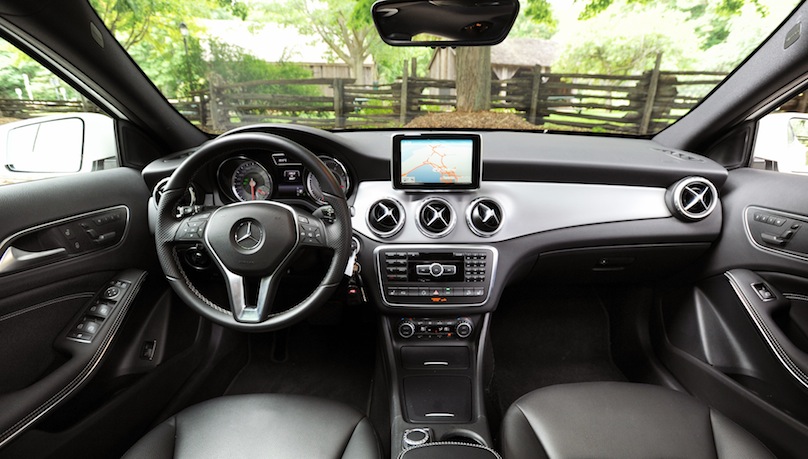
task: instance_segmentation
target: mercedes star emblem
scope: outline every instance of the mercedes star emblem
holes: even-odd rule
[[[262,241],[263,237],[263,231],[257,222],[251,221],[243,221],[239,223],[235,231],[235,242],[238,247],[247,250],[255,249]]]

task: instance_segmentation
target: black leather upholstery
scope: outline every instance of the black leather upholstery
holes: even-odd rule
[[[159,425],[134,445],[125,455],[125,459],[198,458],[381,458],[381,452],[375,433],[368,419],[353,409],[335,402],[311,397],[275,394],[250,394],[216,398],[188,408]]]
[[[770,458],[774,457],[757,439],[724,416],[689,396],[657,386],[611,382],[559,385],[540,389],[523,396],[510,407],[503,420],[502,429],[502,452],[505,459],[534,458],[590,458],[594,457],[647,458],[655,457],[678,458]]]

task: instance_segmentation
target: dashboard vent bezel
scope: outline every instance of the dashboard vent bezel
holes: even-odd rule
[[[403,228],[406,217],[405,210],[399,201],[393,198],[385,197],[376,201],[370,206],[366,215],[366,223],[368,227],[373,233],[382,238],[388,238],[394,236]],[[391,212],[398,211],[398,218],[394,225],[387,230],[377,228],[373,223],[379,223],[380,220],[387,218],[387,214],[380,217],[374,215],[375,210],[380,204]],[[395,215],[391,213],[390,215],[395,219]]]
[[[431,197],[421,202],[419,206],[415,217],[416,225],[421,233],[426,236],[432,238],[441,238],[451,233],[455,226],[456,222],[456,213],[450,203],[445,199],[437,197]],[[435,212],[438,205],[448,211],[448,222],[442,212],[429,216],[432,218],[438,218],[446,225],[437,232],[429,226],[433,223],[431,222],[427,224],[421,221],[425,211],[430,211]]]
[[[466,219],[467,225],[472,232],[479,237],[490,237],[497,233],[502,228],[504,220],[504,215],[501,204],[492,198],[486,197],[479,197],[471,202],[467,208],[466,213]],[[492,230],[485,229],[478,227],[475,223],[475,210],[481,205],[486,206],[494,212],[493,216],[497,217],[497,226]],[[486,223],[484,219],[482,223]]]
[[[716,208],[719,200],[718,192],[714,185],[708,180],[702,177],[695,176],[685,178],[677,182],[671,186],[666,194],[666,202],[673,215],[681,220],[691,222],[703,220],[709,216]]]

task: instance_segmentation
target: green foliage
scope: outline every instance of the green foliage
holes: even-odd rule
[[[568,32],[566,49],[554,67],[557,70],[576,73],[596,73],[614,75],[624,75],[639,74],[654,67],[657,54],[662,54],[665,69],[690,70],[696,62],[693,57],[698,54],[699,41],[688,22],[688,13],[667,10],[662,5],[652,8],[643,8],[635,9],[630,7],[626,10],[615,8],[586,21],[582,21],[573,32]],[[614,22],[631,22],[632,27],[613,28]],[[608,36],[604,36],[604,30],[609,30]],[[672,29],[678,33],[671,34]]]
[[[80,97],[78,93],[47,69],[14,46],[4,40],[0,39],[0,98],[11,99],[18,99],[16,89],[22,90],[22,97],[27,100],[28,96],[24,80],[24,75],[28,76],[30,88],[34,99],[45,100],[76,100]]]
[[[269,62],[259,59],[240,48],[217,40],[210,40],[209,45],[210,58],[208,64],[209,72],[218,75],[228,84],[251,81],[289,79],[304,79],[311,78],[312,74],[310,70],[302,66],[286,62]],[[255,88],[255,92],[307,95],[320,95],[320,90],[313,86],[293,85],[263,85]]]
[[[272,22],[293,27],[301,34],[316,37],[326,44],[332,54],[350,67],[352,75],[358,84],[369,83],[364,80],[363,63],[381,41],[370,20],[369,14],[362,16],[355,0],[285,0],[287,1],[268,5],[261,4],[264,17]]]

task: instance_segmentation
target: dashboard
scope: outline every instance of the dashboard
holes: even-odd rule
[[[354,242],[366,290],[382,311],[393,313],[476,313],[494,310],[506,284],[534,277],[618,282],[674,273],[703,254],[719,236],[722,223],[719,190],[727,178],[727,170],[708,159],[686,152],[666,149],[648,140],[511,132],[360,131],[335,133],[294,126],[261,126],[249,128],[286,137],[315,152],[340,183],[351,207]],[[193,182],[199,208],[253,200],[273,200],[313,210],[323,205],[318,183],[310,173],[278,151],[241,151],[208,165]],[[182,163],[183,155],[150,164],[142,173],[152,187]]]

